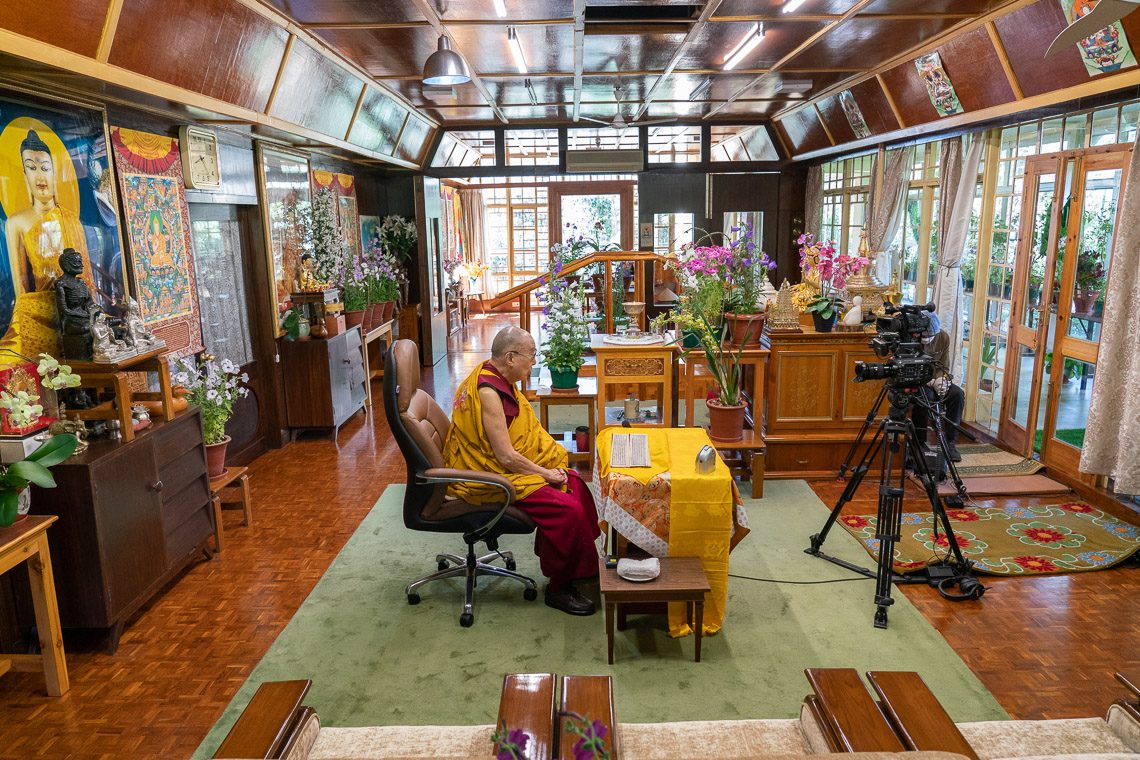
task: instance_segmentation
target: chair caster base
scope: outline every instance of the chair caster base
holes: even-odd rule
[[[459,620],[461,627],[467,628],[472,626],[474,622],[474,618],[473,614],[469,613],[464,613],[460,616]]]
[[[523,596],[525,601],[536,601],[538,594],[536,589],[527,587],[524,591]]]
[[[407,594],[407,600],[410,605],[418,605],[421,601],[421,596],[417,593]]]

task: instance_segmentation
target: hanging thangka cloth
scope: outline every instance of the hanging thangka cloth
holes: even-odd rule
[[[1089,75],[1093,76],[1126,68],[1136,66],[1137,62],[1120,21],[1116,22],[1079,41],[1077,47]],[[1097,0],[1059,0],[1069,23],[1091,12],[1097,4]]]
[[[838,96],[840,104],[851,127],[857,139],[865,139],[871,136],[871,132],[862,114],[859,106],[850,90],[843,90]]]
[[[171,355],[184,356],[200,351],[203,346],[187,204],[178,141],[173,138],[112,126],[111,137],[121,187],[127,237],[136,292],[142,319],[147,328],[165,341]]]
[[[949,77],[942,64],[940,56],[936,51],[919,57],[915,61],[916,68],[925,85],[932,104],[940,117],[958,114],[964,111]]]
[[[311,174],[313,194],[322,189],[330,189],[336,199],[336,211],[338,227],[342,237],[351,250],[354,257],[360,257],[362,250],[360,231],[360,222],[353,176],[324,170],[313,170]]]

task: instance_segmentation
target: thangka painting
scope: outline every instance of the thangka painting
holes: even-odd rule
[[[308,160],[304,156],[284,151],[258,143],[259,179],[265,217],[267,246],[273,278],[271,285],[273,302],[278,306],[273,325],[277,335],[281,335],[280,318],[292,305],[290,294],[298,289],[298,270],[301,254],[311,247],[309,219],[311,215],[311,191]]]
[[[919,57],[915,61],[916,68],[923,80],[932,104],[940,117],[958,114],[964,111],[948,75],[941,62],[940,56],[936,51]]]
[[[199,351],[203,346],[188,213],[178,141],[172,137],[113,127],[111,137],[121,188],[126,230],[136,294],[142,319],[147,328],[165,341],[172,356],[183,356]]]
[[[839,102],[854,133],[858,139],[864,139],[871,136],[871,132],[851,91],[845,90],[839,93]]]
[[[1138,65],[1136,59],[1131,49],[1122,24],[1118,21],[1079,41],[1077,46],[1087,71],[1090,76],[1116,71]],[[1069,23],[1091,12],[1097,4],[1097,0],[1059,0]]]
[[[331,189],[337,199],[336,210],[339,229],[342,237],[348,244],[353,253],[358,256],[361,251],[360,224],[353,176],[349,175],[321,170],[313,170],[312,175],[314,193],[325,188]]]
[[[379,244],[382,221],[381,217],[369,215],[360,215],[360,233],[363,250],[366,250],[374,244]]]
[[[0,367],[19,363],[42,352],[59,355],[54,283],[62,273],[57,260],[64,249],[73,248],[81,254],[84,265],[83,277],[96,304],[110,316],[123,316],[120,306],[125,290],[125,277],[103,111],[20,96],[0,96],[0,313]]]

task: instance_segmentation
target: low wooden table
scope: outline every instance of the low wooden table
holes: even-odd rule
[[[34,611],[41,654],[35,655],[0,654],[0,676],[9,670],[26,671],[42,669],[45,675],[47,693],[51,696],[61,696],[69,691],[69,682],[65,660],[62,633],[46,530],[58,518],[53,515],[32,515],[7,528],[0,528],[0,573],[4,573],[21,563],[27,561]]]
[[[704,595],[711,590],[699,557],[661,557],[660,561],[661,573],[656,579],[646,582],[630,582],[619,577],[615,569],[605,567],[604,558],[599,558],[599,571],[600,589],[605,609],[608,656],[608,664],[614,664],[614,639],[617,605],[650,602],[682,602],[687,604],[695,638],[695,662],[700,662],[703,627]]]
[[[371,408],[372,402],[371,384],[373,379],[382,379],[384,374],[384,354],[393,342],[393,328],[395,324],[394,320],[389,320],[372,328],[364,337],[364,366],[367,383],[366,405]],[[382,340],[374,351],[372,345]]]
[[[220,553],[223,547],[222,504],[237,503],[241,505],[244,515],[244,525],[249,526],[252,521],[250,498],[247,471],[247,467],[227,467],[219,477],[210,479],[210,488],[215,524],[215,550]]]
[[[583,462],[592,464],[594,457],[593,447],[596,443],[596,412],[597,396],[596,392],[590,393],[591,387],[596,390],[596,385],[592,378],[579,378],[579,389],[570,391],[542,390],[536,392],[535,397],[539,404],[540,420],[543,429],[550,433],[549,414],[549,406],[586,406],[589,449],[584,451],[572,451],[567,455],[570,463]]]

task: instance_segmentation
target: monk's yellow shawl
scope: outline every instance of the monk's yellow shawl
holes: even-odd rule
[[[490,472],[506,476],[514,486],[518,499],[525,498],[547,484],[540,475],[509,473],[498,461],[487,438],[482,417],[482,405],[478,390],[481,375],[492,373],[481,364],[459,385],[453,405],[451,425],[444,444],[443,454],[446,467]],[[519,413],[508,429],[512,445],[520,454],[542,467],[553,469],[568,467],[568,453],[542,427],[525,395],[516,386],[512,385],[519,407]],[[470,503],[503,502],[502,491],[492,486],[463,483],[451,485],[449,491],[452,495]]]

